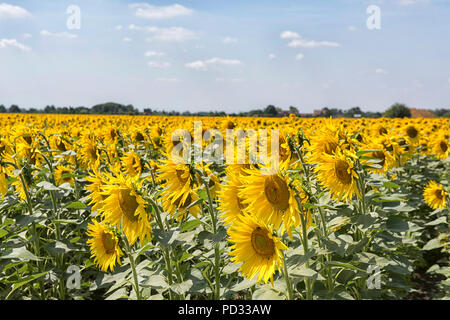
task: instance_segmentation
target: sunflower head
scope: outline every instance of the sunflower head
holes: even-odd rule
[[[280,239],[273,234],[272,228],[253,216],[247,215],[240,215],[234,222],[228,231],[229,236],[228,240],[233,243],[230,254],[232,262],[236,264],[242,263],[239,270],[247,279],[252,279],[257,275],[257,283],[264,281],[266,284],[269,279],[273,284],[273,276],[276,270],[282,268],[283,264],[282,251],[287,249]]]
[[[441,208],[445,207],[446,203],[446,198],[448,194],[443,188],[442,185],[437,184],[435,181],[431,180],[427,185],[424,190],[423,196],[426,203],[433,209]]]
[[[116,263],[121,264],[120,259],[123,254],[118,244],[118,238],[110,228],[106,225],[102,224],[95,220],[93,220],[93,223],[88,226],[87,236],[91,237],[87,242],[90,247],[91,253],[91,257],[93,257],[95,263],[103,272],[107,272],[109,268],[113,272]]]

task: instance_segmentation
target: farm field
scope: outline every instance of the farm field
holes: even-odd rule
[[[381,119],[307,118],[289,117],[273,118],[0,114],[0,295],[0,299],[75,299],[100,300],[109,299],[170,300],[252,299],[450,299],[449,235],[450,145],[450,122],[448,118]],[[229,132],[247,134],[247,139],[230,136]],[[184,158],[173,156],[178,151],[184,151]],[[260,144],[252,144],[252,133]]]

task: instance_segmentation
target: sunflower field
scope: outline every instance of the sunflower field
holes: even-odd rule
[[[449,260],[450,120],[445,118],[386,119],[336,119],[287,117],[269,118],[127,116],[0,114],[0,299],[66,300],[137,299],[141,300],[298,299],[450,299],[450,267]],[[275,151],[257,150],[258,157],[251,162],[203,161],[191,157],[186,162],[176,162],[170,155],[178,146],[208,153],[212,137],[202,139],[200,144],[187,144],[195,135],[194,122],[202,122],[201,135],[210,128],[222,133],[264,129],[269,133],[263,140],[277,145],[278,163],[276,171],[268,168],[267,161]],[[188,135],[174,141],[173,133],[182,128]],[[243,143],[245,155],[251,148],[251,144]]]

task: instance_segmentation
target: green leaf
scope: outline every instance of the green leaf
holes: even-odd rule
[[[443,223],[447,223],[447,218],[444,216],[441,217],[435,220],[425,224],[427,226],[432,226],[437,225]]]
[[[431,250],[442,247],[445,245],[442,243],[441,243],[439,239],[431,239],[423,248],[423,250]]]
[[[0,229],[0,238],[1,238],[8,234],[8,231],[4,230],[5,229]]]
[[[254,291],[252,298],[254,300],[285,300],[286,298],[279,292],[275,290],[268,286],[264,286]]]
[[[399,188],[401,187],[397,184],[393,182],[389,181],[385,181],[384,183],[383,181],[383,187],[388,188]]]
[[[53,191],[58,190],[60,189],[51,183],[47,181],[41,181],[43,182],[39,182],[36,186],[42,188],[46,190]]]
[[[70,209],[85,209],[88,207],[83,203],[78,201],[74,201],[76,202],[73,202],[65,206],[65,208]]]
[[[33,254],[24,247],[20,247],[18,248],[8,249],[6,254],[3,254],[0,258],[1,259],[16,259],[30,261],[28,260],[39,261],[41,260]]]
[[[193,285],[193,281],[191,280],[187,280],[181,283],[176,283],[171,286],[171,288],[175,293],[180,294],[180,295],[188,292],[189,290]]]
[[[337,261],[326,261],[325,264],[327,265],[341,267],[347,269],[363,272],[367,272],[366,271],[359,268],[349,263],[345,263]]]
[[[199,219],[196,219],[192,220],[185,222],[182,226],[180,231],[182,232],[189,231],[196,228],[197,226],[201,224],[201,221]]]
[[[407,231],[409,229],[408,222],[402,219],[397,216],[398,217],[391,217],[387,219],[386,225],[387,229],[393,232],[399,233]]]
[[[24,285],[41,277],[49,272],[50,271],[45,271],[47,272],[44,272],[29,276],[19,282],[14,283],[13,288],[10,293],[6,296],[5,300],[7,300],[12,293],[16,290]]]

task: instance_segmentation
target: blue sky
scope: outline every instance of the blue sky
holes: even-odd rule
[[[98,103],[113,101],[145,108],[185,111],[224,110],[230,112],[246,111],[272,104],[287,109],[291,104],[306,113],[324,107],[347,109],[359,105],[363,110],[382,111],[395,102],[402,102],[411,107],[432,109],[450,107],[450,0],[383,0],[363,1],[341,0],[328,1],[206,0],[151,1],[89,0],[78,1],[30,0],[0,0],[0,104],[39,108],[49,104],[60,106],[91,106]],[[371,4],[380,7],[381,29],[369,30],[365,24],[370,15],[366,11]],[[70,16],[66,11],[71,4],[80,7],[81,29],[68,29],[67,21]]]

